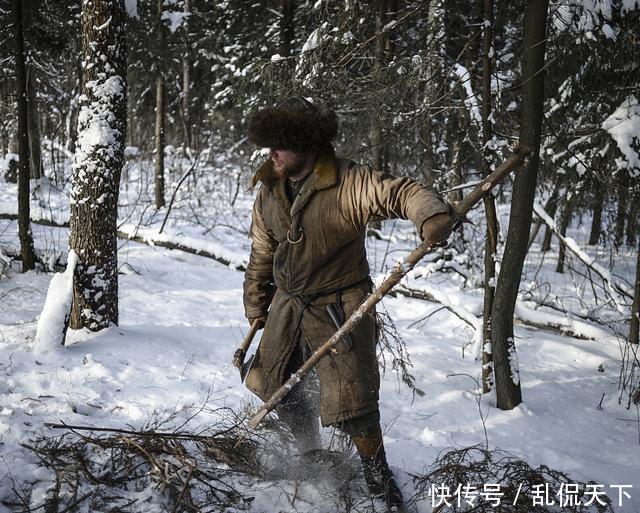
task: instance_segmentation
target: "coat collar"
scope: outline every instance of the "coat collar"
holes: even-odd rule
[[[313,177],[315,185],[315,190],[322,190],[336,185],[338,176],[335,151],[332,145],[329,144],[320,152],[313,171]],[[276,185],[284,186],[283,180],[277,177],[273,168],[273,162],[269,159],[260,166],[254,175],[252,180],[252,184],[255,188],[258,182],[261,182],[272,191]]]

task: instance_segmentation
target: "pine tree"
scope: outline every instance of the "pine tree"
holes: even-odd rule
[[[73,298],[70,327],[74,329],[85,327],[96,331],[118,322],[118,292],[116,224],[119,183],[123,160],[126,125],[125,33],[124,28],[125,13],[123,0],[86,0],[82,6],[83,94],[78,124],[78,137],[74,159],[70,220],[70,247],[78,254],[78,262],[75,268]]]

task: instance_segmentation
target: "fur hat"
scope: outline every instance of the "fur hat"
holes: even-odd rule
[[[261,147],[284,149],[300,152],[318,150],[333,140],[337,136],[338,123],[337,114],[326,106],[318,106],[302,97],[290,97],[274,106],[261,109],[250,114],[248,125],[248,135],[250,141]]]

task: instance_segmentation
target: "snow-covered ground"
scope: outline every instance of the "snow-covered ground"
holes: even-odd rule
[[[11,494],[12,482],[47,482],[52,476],[39,465],[33,453],[21,447],[37,433],[57,434],[42,425],[47,422],[141,429],[154,416],[167,416],[183,407],[228,406],[239,409],[257,402],[240,382],[237,369],[231,365],[232,356],[248,327],[242,312],[242,273],[207,258],[123,240],[120,244],[120,325],[96,334],[69,331],[66,347],[54,347],[43,353],[33,352],[37,322],[52,274],[32,271],[21,275],[15,262],[0,278],[0,502]],[[581,340],[518,324],[515,332],[524,402],[510,412],[496,409],[493,397],[477,397],[480,363],[474,360],[468,345],[474,337],[470,327],[438,304],[398,296],[383,302],[407,344],[417,385],[426,395],[414,395],[389,368],[382,378],[381,409],[388,458],[407,496],[412,495],[411,473],[422,473],[443,449],[485,443],[514,453],[534,466],[542,464],[568,473],[575,480],[603,484],[619,512],[640,512],[640,436],[637,409],[618,404],[621,349],[614,335]],[[175,219],[186,220],[167,225],[171,231],[219,243],[231,251],[247,255],[248,242],[242,232],[247,229],[251,195],[240,192],[233,210],[214,215],[218,225],[205,234],[202,225],[185,221],[206,211],[207,204],[195,210],[179,204]],[[318,502],[317,483],[283,481],[274,487],[253,488],[255,511],[327,512],[329,507]],[[411,287],[430,286],[476,316],[481,314],[480,293],[460,287],[461,279],[454,273],[433,272],[426,266],[407,282]],[[542,262],[534,251],[526,269],[527,282],[548,283],[577,311],[589,298],[589,289],[580,295],[573,275],[554,276],[555,253]],[[388,224],[383,231],[392,241],[369,242],[371,263],[377,273],[404,255],[413,242],[412,228],[406,223]],[[34,226],[35,246],[66,255],[67,229]],[[16,222],[0,220],[0,248],[16,248]],[[1,183],[0,206],[11,205],[14,187]],[[194,430],[212,420],[206,410],[191,421]],[[611,485],[634,485],[623,498],[618,508],[618,489]],[[628,278],[633,267],[623,260],[618,271]],[[139,190],[123,194],[122,202],[140,196]],[[432,511],[425,500],[417,506],[420,513]],[[332,430],[322,431],[327,444]],[[580,243],[580,230],[570,232]],[[569,290],[581,297],[571,302]],[[128,222],[139,220],[138,209]],[[298,501],[291,505],[294,489]],[[609,333],[603,327],[594,334]],[[0,504],[0,512],[9,510]]]

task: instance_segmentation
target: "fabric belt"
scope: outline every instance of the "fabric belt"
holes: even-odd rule
[[[296,299],[302,302],[302,306],[296,318],[293,336],[294,343],[296,341],[300,333],[301,323],[304,312],[314,301],[321,297],[336,294],[336,299],[335,306],[341,318],[341,322],[344,322],[344,312],[342,308],[342,293],[347,290],[351,289],[371,279],[368,275],[367,277],[349,285],[327,292],[318,292],[310,295],[290,294],[292,298]]]

